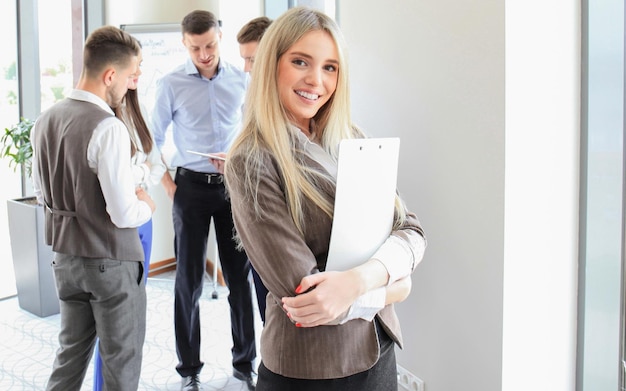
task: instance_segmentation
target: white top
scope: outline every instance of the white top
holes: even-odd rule
[[[161,154],[155,143],[149,154],[145,153],[138,134],[135,127],[129,128],[129,132],[131,141],[135,146],[137,152],[131,157],[133,178],[135,182],[135,186],[146,189],[159,184],[163,176],[167,170],[167,168],[162,159]],[[122,119],[128,127],[131,122],[130,118],[127,114],[125,100],[122,104]],[[142,114],[145,116],[142,109]]]

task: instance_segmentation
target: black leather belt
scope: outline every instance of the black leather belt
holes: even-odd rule
[[[193,171],[182,167],[177,167],[177,173],[194,181],[199,182],[210,184],[223,184],[224,178],[222,174],[214,173],[205,173]]]

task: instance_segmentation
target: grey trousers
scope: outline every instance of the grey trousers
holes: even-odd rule
[[[102,369],[105,391],[136,391],[139,383],[146,321],[146,296],[142,262],[121,261],[109,259],[93,259],[56,253],[54,258],[53,267],[60,302],[61,324],[59,335],[60,348],[58,349],[46,390],[51,391],[67,391],[80,390],[94,347],[96,336],[100,338],[100,354],[102,358]]]

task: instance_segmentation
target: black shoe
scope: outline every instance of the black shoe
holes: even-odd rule
[[[182,391],[200,391],[200,382],[198,374],[194,374],[194,375],[183,377],[182,381],[181,390]]]
[[[254,372],[250,371],[247,372],[238,370],[235,368],[233,368],[233,375],[235,378],[240,380],[246,383],[246,385],[249,391],[254,391],[256,388],[256,382],[253,376],[253,375],[257,375]]]

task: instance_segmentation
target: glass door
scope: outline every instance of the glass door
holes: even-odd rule
[[[19,122],[19,101],[17,55],[17,44],[16,1],[3,1],[0,5],[0,34],[3,38],[0,43],[0,65],[0,134],[4,134],[4,129]],[[21,197],[21,172],[9,166],[8,160],[0,158],[0,289],[0,299],[15,295],[16,291],[8,227],[7,208],[7,200]]]
[[[577,391],[614,390],[624,389],[623,371],[624,353],[624,291],[623,284],[624,262],[624,216],[625,210],[624,195],[626,172],[624,165],[626,155],[624,145],[625,88],[624,4],[623,0],[583,0],[582,5],[582,50],[581,165],[579,274],[578,338],[577,361]]]

